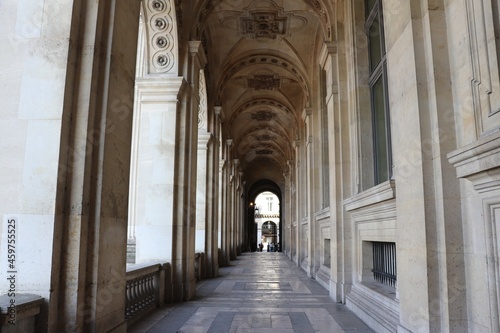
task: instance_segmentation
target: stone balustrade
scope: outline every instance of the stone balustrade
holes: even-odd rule
[[[126,280],[126,306],[125,317],[129,326],[138,321],[146,315],[152,310],[165,304],[172,302],[172,271],[170,263],[146,263],[142,264],[131,264],[127,265]],[[195,253],[195,274],[197,281],[205,278],[205,253]]]
[[[152,310],[165,304],[171,302],[172,292],[172,283],[171,268],[169,263],[149,263],[147,264],[139,264],[127,265],[126,280],[126,304],[125,317],[129,326],[139,320]]]

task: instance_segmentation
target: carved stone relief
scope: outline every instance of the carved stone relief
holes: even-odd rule
[[[175,3],[171,0],[149,0],[144,4],[145,26],[147,30],[148,41],[149,73],[167,73],[172,72],[176,69],[177,59],[176,53],[177,47],[177,29]]]
[[[312,9],[317,15],[322,25],[325,35],[325,40],[331,40],[332,36],[331,21],[328,12],[326,8],[321,1],[317,0],[303,0],[310,5]],[[196,23],[196,33],[198,37],[200,35],[207,20],[211,13],[222,0],[206,0],[201,6],[198,15]],[[271,28],[272,31],[277,29]]]
[[[252,77],[247,79],[248,86],[249,88],[253,88],[257,90],[271,90],[280,88],[281,83],[281,79],[278,76],[274,75],[255,75]]]
[[[206,125],[207,121],[207,101],[206,84],[205,77],[203,69],[201,69],[199,75],[199,95],[200,103],[199,101],[198,123],[198,128],[202,128]]]
[[[275,39],[279,36],[285,35],[286,31],[287,17],[279,17],[277,12],[250,12],[248,17],[240,17],[242,34],[249,36],[251,38],[262,38]]]
[[[274,112],[268,111],[258,111],[256,112],[251,114],[251,119],[259,121],[270,121],[276,117],[276,115]]]

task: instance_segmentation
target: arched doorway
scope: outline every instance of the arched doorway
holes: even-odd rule
[[[256,195],[254,200],[250,202],[251,213],[249,223],[253,227],[249,235],[249,239],[252,251],[256,249],[260,249],[260,245],[262,244],[264,251],[270,250],[277,251],[281,249],[278,245],[281,241],[281,210],[280,197],[272,191],[266,190],[260,190]]]
[[[261,241],[265,248],[269,251],[273,252],[278,251],[279,247],[278,227],[277,224],[271,221],[267,221],[262,224],[261,231]]]

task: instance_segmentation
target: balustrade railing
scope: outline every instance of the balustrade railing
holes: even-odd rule
[[[157,263],[153,264],[135,264],[127,265],[126,280],[126,303],[125,318],[129,326],[141,319],[150,311],[172,301],[173,294],[172,285],[172,271],[170,263]],[[204,272],[205,260],[204,253],[195,253],[195,276],[197,280],[204,279]]]
[[[126,288],[126,305],[125,318],[129,324],[140,318],[148,312],[153,309],[164,303],[164,286],[165,282],[164,265],[160,264],[146,265],[131,265],[127,267]]]

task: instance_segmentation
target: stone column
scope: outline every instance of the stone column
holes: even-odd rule
[[[281,210],[281,214],[282,228],[284,229],[282,233],[283,237],[280,241],[280,246],[283,252],[291,259],[291,248],[292,244],[291,235],[292,222],[291,209],[292,204],[291,199],[291,174],[290,161],[287,161],[287,172],[283,174],[285,181],[284,189],[285,189],[284,193],[282,197]]]
[[[238,201],[238,217],[236,227],[237,225],[237,256],[241,255],[242,252],[246,250],[245,245],[247,243],[245,240],[245,230],[248,228],[245,228],[245,219],[246,221],[245,214],[246,210],[243,208],[245,207],[244,200],[244,189],[245,183],[243,180],[243,172],[238,172],[239,178]]]
[[[208,222],[208,214],[211,214],[206,210],[209,209],[207,200],[209,188],[208,179],[208,173],[211,168],[209,165],[211,158],[213,142],[209,133],[198,134],[198,151],[197,158],[198,162],[197,169],[197,180],[196,211],[196,235],[195,252],[205,252],[205,246],[210,228],[207,224]]]
[[[223,171],[223,197],[222,199],[224,204],[223,209],[223,218],[221,222],[223,227],[222,244],[222,250],[224,257],[224,261],[225,265],[229,265],[230,261],[231,254],[231,224],[232,204],[231,200],[232,186],[232,165],[230,157],[231,153],[231,148],[233,141],[232,139],[226,139],[225,154],[225,161]]]
[[[186,110],[179,114],[180,122],[179,127],[185,131],[179,133],[176,137],[177,150],[179,154],[177,159],[178,165],[175,170],[175,175],[180,185],[174,188],[174,222],[172,256],[173,280],[173,293],[174,301],[189,300],[194,296],[196,287],[195,264],[196,203],[197,157],[199,109],[199,75],[206,62],[205,56],[201,42],[197,41],[189,41],[188,71],[189,89],[185,89],[181,104]]]
[[[220,166],[221,171],[220,192],[220,205],[221,209],[220,216],[220,223],[221,254],[222,256],[221,261],[225,267],[229,264],[228,247],[227,241],[228,229],[228,191],[229,187],[228,176],[228,166],[227,160],[223,160]]]
[[[230,260],[236,260],[237,258],[236,244],[237,240],[236,238],[237,234],[236,228],[237,210],[237,204],[239,200],[237,196],[238,187],[238,183],[237,166],[239,162],[238,159],[233,159],[231,165],[230,194],[229,209],[230,213],[229,230],[229,240]]]
[[[302,119],[305,125],[305,132],[306,138],[305,145],[305,171],[304,176],[306,180],[304,189],[305,193],[306,207],[305,216],[308,229],[307,235],[303,235],[307,238],[306,252],[307,259],[307,273],[309,277],[312,277],[314,273],[314,255],[315,233],[315,224],[313,221],[312,212],[314,211],[313,202],[314,189],[313,182],[313,172],[314,158],[312,134],[313,130],[312,111],[309,109],[305,109],[302,115]]]
[[[213,138],[210,132],[210,126],[209,121],[214,118],[209,118],[207,103],[206,86],[205,77],[203,69],[199,69],[198,90],[199,99],[198,110],[198,147],[197,162],[196,211],[196,221],[195,252],[204,252],[207,239],[211,231],[210,218],[211,210],[209,193],[211,184],[208,179],[211,177],[212,165],[211,165],[213,150]],[[192,52],[196,53],[201,43],[197,42],[191,42]]]
[[[211,125],[212,134],[208,142],[206,180],[206,215],[205,228],[206,232],[204,248],[206,261],[206,270],[207,278],[216,277],[218,273],[218,239],[219,235],[218,226],[218,202],[221,200],[218,194],[219,172],[219,138],[221,113],[222,111],[220,107],[215,107],[213,114],[209,117]]]
[[[301,260],[301,246],[300,242],[301,236],[301,220],[302,214],[301,203],[303,192],[301,187],[300,164],[300,142],[298,139],[295,143],[295,163],[294,167],[295,179],[295,213],[296,235],[295,239],[296,257],[296,263],[300,268]]]
[[[30,40],[32,51],[29,45],[23,58],[26,63],[23,73],[18,118],[26,124],[26,139],[22,174],[23,184],[19,201],[23,202],[19,217],[19,263],[29,265],[17,267],[20,277],[17,292],[40,293],[49,300],[48,325],[41,328],[50,332],[69,331],[106,331],[125,332],[125,275],[130,147],[132,128],[132,104],[130,97],[133,93],[137,38],[139,18],[139,2],[126,0],[117,5],[116,1],[100,1],[84,4],[49,0],[34,8],[20,6],[17,19],[28,19],[26,11],[37,11],[45,15]],[[119,35],[130,37],[130,43],[115,43]],[[85,20],[85,30],[80,26]]]

